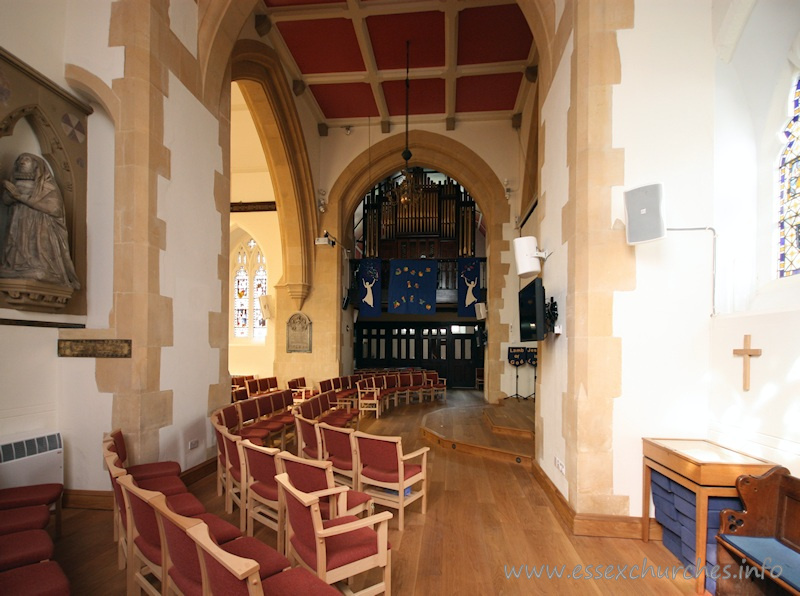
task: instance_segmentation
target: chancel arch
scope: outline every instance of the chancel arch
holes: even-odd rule
[[[506,200],[502,183],[488,164],[466,145],[437,133],[413,129],[409,133],[408,146],[413,155],[410,166],[422,166],[436,170],[458,181],[474,198],[485,218],[486,226],[487,268],[489,278],[505,275],[509,266],[501,263],[501,253],[509,250],[508,241],[502,238],[502,223],[510,219],[510,208]],[[336,225],[336,234],[342,238],[350,238],[354,212],[368,190],[374,183],[403,168],[405,163],[401,155],[405,144],[404,134],[397,134],[373,145],[355,158],[340,174],[329,193],[329,211],[339,217],[329,222],[331,226]],[[500,344],[508,340],[508,329],[491,310],[496,312],[502,303],[501,283],[488,284],[487,302],[492,306],[487,321],[487,331],[492,340],[487,346],[486,361],[486,377],[487,397],[490,402],[498,402],[502,396],[500,389]]]

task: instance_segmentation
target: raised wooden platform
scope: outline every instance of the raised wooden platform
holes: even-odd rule
[[[506,400],[503,404],[495,405],[483,404],[481,393],[470,391],[459,391],[449,398],[447,407],[424,414],[420,428],[421,435],[440,446],[470,454],[488,457],[501,461],[520,463],[530,467],[534,453],[534,413],[532,400]]]

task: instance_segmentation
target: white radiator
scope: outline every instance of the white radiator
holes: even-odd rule
[[[64,467],[63,446],[61,434],[57,432],[25,436],[0,438],[0,488],[5,488],[47,483],[64,483]]]

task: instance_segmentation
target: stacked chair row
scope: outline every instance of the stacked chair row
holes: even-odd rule
[[[324,422],[310,421],[298,416],[298,423],[302,425],[298,430],[298,457],[329,462],[337,482],[373,496],[374,503],[398,510],[399,530],[404,530],[404,512],[406,507],[420,498],[422,502],[422,513],[426,513],[427,497],[427,454],[430,448],[426,446],[407,454],[403,453],[401,437],[373,435],[345,427],[337,427]]]
[[[288,556],[291,563],[313,574],[325,584],[334,584],[375,568],[381,571],[381,580],[356,593],[364,595],[382,593],[391,594],[391,566],[388,539],[388,521],[392,516],[387,512],[372,516],[373,501],[370,496],[335,483],[332,462],[305,459],[278,449],[256,445],[249,440],[232,434],[215,422],[216,431],[223,441],[226,465],[226,513],[233,513],[233,504],[239,508],[240,527],[251,537],[254,532],[254,523],[258,522],[275,531],[278,550]]]
[[[60,515],[63,484],[51,483],[0,489],[0,594],[13,594],[23,596],[27,594],[68,595],[70,591],[68,579],[57,562],[52,560],[54,543],[46,528],[49,523],[52,507],[56,512],[56,536],[60,535]]]
[[[378,418],[390,405],[396,406],[402,402],[406,404],[417,402],[432,401],[439,397],[446,403],[446,380],[438,377],[437,372],[427,371],[405,371],[380,374],[374,374],[364,377],[356,383],[359,404],[359,408],[363,414],[372,410]]]
[[[127,594],[139,594],[142,590],[152,595],[173,593],[187,595],[290,593],[324,594],[333,593],[327,585],[306,571],[291,569],[288,559],[267,545],[251,537],[244,537],[239,528],[206,511],[202,503],[186,490],[179,491],[180,478],[170,475],[176,462],[144,464],[150,473],[160,472],[165,475],[141,479],[133,474],[143,470],[137,467],[121,468],[117,451],[111,448],[114,441],[107,436],[104,442],[104,452],[119,510],[119,526],[115,528],[120,544],[120,568],[127,568]],[[147,489],[142,485],[160,485],[166,491]]]

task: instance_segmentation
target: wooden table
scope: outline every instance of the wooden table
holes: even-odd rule
[[[705,593],[705,571],[709,497],[737,497],[736,480],[742,474],[762,475],[777,464],[730,449],[709,441],[694,439],[661,439],[643,438],[643,468],[642,537],[643,542],[649,541],[649,523],[651,479],[651,471],[655,470],[696,494],[696,535],[695,554],[700,566],[696,581],[696,594]]]

